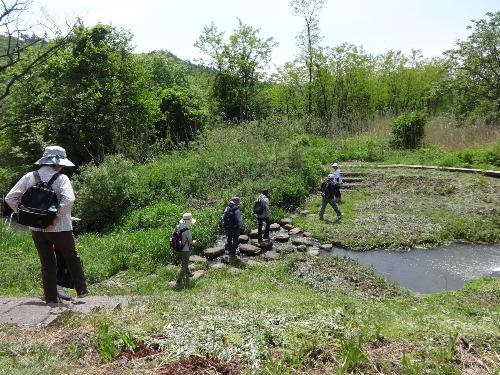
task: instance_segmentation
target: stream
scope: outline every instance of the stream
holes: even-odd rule
[[[460,289],[466,282],[486,276],[500,277],[500,246],[496,245],[453,244],[431,249],[415,249],[405,252],[382,250],[377,250],[362,252],[358,252],[337,248],[333,248],[331,252],[324,254],[353,259],[365,266],[372,267],[380,274],[384,275],[386,279],[397,283],[401,286],[415,292],[426,294]]]

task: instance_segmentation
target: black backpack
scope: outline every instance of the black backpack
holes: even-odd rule
[[[31,187],[22,195],[20,203],[18,207],[18,223],[26,226],[45,229],[53,222],[59,207],[59,201],[55,192],[52,188],[54,181],[59,177],[59,173],[54,174],[48,182],[43,182],[40,177],[38,171],[34,171],[33,174],[35,178],[35,185]]]
[[[264,213],[265,208],[264,206],[264,202],[257,200],[254,204],[253,211],[255,215],[260,215]]]
[[[321,190],[326,198],[334,198],[335,190],[335,184],[333,179],[328,178],[323,182],[321,186]]]
[[[175,252],[180,252],[185,245],[185,242],[183,245],[182,240],[182,234],[186,231],[190,229],[187,227],[179,230],[179,228],[177,225],[170,239],[170,244],[172,248]]]
[[[232,228],[237,228],[238,226],[238,221],[236,217],[236,213],[237,207],[232,207],[234,208],[229,208],[224,212],[223,217],[223,227],[227,229]]]

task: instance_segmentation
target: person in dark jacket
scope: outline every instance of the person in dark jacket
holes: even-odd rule
[[[239,197],[233,197],[230,201],[228,205],[225,209],[221,217],[221,221],[227,236],[226,250],[229,252],[230,256],[236,256],[236,250],[238,247],[238,238],[244,227],[242,214],[239,206],[241,202]]]
[[[322,202],[319,214],[319,219],[323,221],[325,211],[327,204],[330,204],[335,212],[339,220],[343,217],[343,213],[339,209],[336,202],[335,203],[336,181],[333,173],[328,175],[326,179],[322,182],[321,186],[322,196]]]

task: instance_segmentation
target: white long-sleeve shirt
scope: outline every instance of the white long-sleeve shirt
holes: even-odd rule
[[[30,228],[32,230],[36,231],[53,232],[72,231],[71,211],[75,198],[74,192],[69,178],[65,174],[60,174],[58,178],[53,182],[52,187],[59,199],[59,208],[57,212],[58,219],[56,225],[50,229]],[[19,204],[22,196],[28,189],[36,184],[36,180],[33,172],[29,172],[22,177],[9,192],[5,198],[6,203],[17,213]],[[53,175],[58,172],[48,166],[42,166],[38,171],[41,181],[48,182]]]
[[[335,183],[340,184],[342,183],[342,179],[340,171],[340,168],[338,168],[332,172],[332,176],[335,182]]]

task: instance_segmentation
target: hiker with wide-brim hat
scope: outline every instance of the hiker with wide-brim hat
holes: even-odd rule
[[[70,272],[78,297],[84,297],[87,293],[87,287],[80,257],[76,251],[71,218],[71,211],[75,198],[74,192],[70,180],[66,175],[59,173],[63,167],[71,167],[75,165],[67,158],[65,149],[58,146],[47,146],[41,158],[35,164],[40,165],[39,169],[24,175],[9,192],[5,198],[6,203],[17,213],[19,212],[19,204],[24,193],[40,182],[49,184],[57,196],[58,206],[54,207],[55,215],[50,225],[44,228],[38,227],[30,227],[32,237],[40,258],[45,301],[49,303],[58,303],[57,280],[57,264],[54,249],[62,256]]]
[[[181,242],[182,246],[178,252],[180,259],[181,267],[176,280],[176,286],[180,286],[183,282],[187,282],[191,274],[189,270],[189,259],[191,252],[191,248],[195,245],[196,241],[192,239],[191,225],[196,224],[196,218],[195,220],[190,212],[184,213],[177,226],[175,230],[181,233]]]

